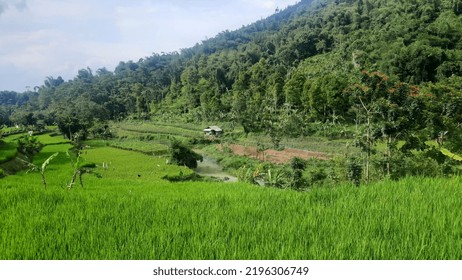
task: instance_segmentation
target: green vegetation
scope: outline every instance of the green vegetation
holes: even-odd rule
[[[397,179],[418,173],[410,163],[419,159],[436,171],[427,174],[455,175],[459,170],[451,159],[444,160],[424,143],[436,140],[440,147],[457,154],[462,153],[462,98],[461,94],[462,60],[462,2],[443,0],[426,1],[368,0],[330,0],[316,1],[304,0],[267,18],[232,32],[227,31],[179,53],[155,54],[135,62],[121,62],[112,73],[106,69],[81,69],[73,80],[67,81],[49,76],[35,92],[18,93],[5,91],[0,93],[0,125],[17,126],[26,130],[41,131],[47,125],[56,125],[62,135],[69,140],[78,141],[96,137],[110,141],[109,145],[162,156],[173,137],[184,142],[201,135],[202,125],[223,124],[231,139],[246,142],[258,141],[255,145],[279,149],[303,145],[303,148],[355,159],[363,166],[361,184],[388,178]],[[311,148],[295,139],[316,139]],[[165,146],[152,146],[146,143],[152,141]],[[327,138],[330,144],[318,144]],[[138,133],[138,141],[131,139]],[[254,135],[265,141],[255,140]],[[346,149],[344,143],[352,143]]]
[[[0,259],[462,259],[461,179],[462,125],[462,0],[434,0],[304,0],[270,17],[232,32],[227,31],[179,53],[155,54],[135,62],[121,62],[114,71],[82,69],[73,80],[49,77],[33,92],[0,92]],[[271,148],[278,150],[288,147],[326,153],[325,159],[293,159],[287,164],[273,164],[231,154],[230,146],[234,143],[257,147],[257,155]],[[202,182],[192,170],[201,157],[196,150],[215,157],[226,170],[240,179],[240,183]],[[202,128],[218,124],[226,131],[222,137],[203,137]],[[50,125],[56,126],[59,136],[44,133]],[[82,187],[84,174],[98,175],[85,177],[85,188],[72,188],[79,179]],[[26,166],[36,166],[40,173],[25,173]]]
[[[189,168],[193,169],[197,167],[197,162],[203,160],[203,157],[195,152],[193,150],[177,140],[173,140],[169,148],[170,154],[170,160],[169,158],[170,163],[175,164],[181,166],[185,166]]]
[[[18,147],[17,143],[6,140],[7,141],[0,141],[0,163],[2,163],[12,159],[16,156],[17,152],[17,147]]]
[[[28,171],[36,171],[40,173],[43,185],[46,190],[47,185],[46,181],[45,172],[48,166],[53,159],[58,156],[59,153],[55,153],[48,158],[42,163],[41,167],[31,164],[29,164],[31,169]]]
[[[89,176],[86,180],[85,189],[77,188],[67,191],[63,188],[72,176],[73,170],[68,158],[62,154],[70,145],[46,145],[37,156],[38,163],[59,149],[61,153],[48,165],[47,190],[37,187],[40,181],[38,174],[20,174],[3,178],[0,190],[0,259],[460,259],[462,250],[461,240],[462,222],[458,209],[462,207],[460,178],[442,179],[409,178],[396,182],[387,181],[360,188],[344,185],[333,188],[318,188],[308,192],[296,192],[267,188],[258,188],[245,184],[191,182],[171,183],[160,177],[167,175],[190,174],[189,169],[165,164],[165,160],[134,152],[94,145],[81,154],[85,162],[95,162],[101,178]]]

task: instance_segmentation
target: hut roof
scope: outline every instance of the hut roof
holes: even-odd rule
[[[220,127],[216,126],[210,126],[206,128],[205,127],[204,131],[209,131],[222,132],[222,129]]]

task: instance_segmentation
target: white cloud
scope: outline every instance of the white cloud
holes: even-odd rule
[[[5,12],[12,6],[18,10],[18,11],[22,11],[26,9],[27,7],[27,0],[0,0],[0,15]]]
[[[25,84],[31,86],[40,85],[46,76],[61,76],[65,79],[71,79],[76,75],[78,70],[88,66],[95,70],[99,68],[106,67],[111,70],[121,61],[134,60],[151,55],[154,52],[168,52],[190,47],[208,37],[212,37],[224,30],[233,30],[269,15],[278,7],[283,8],[298,1],[292,0],[241,0],[227,1],[205,0],[147,0],[141,1],[119,0],[12,0],[8,1],[0,0],[0,72],[3,76],[0,85],[0,89],[24,90]]]
[[[241,2],[245,5],[248,6],[255,8],[266,10],[272,12],[274,12],[277,8],[282,9],[287,7],[287,6],[295,4],[295,3],[299,1],[287,0],[238,0]]]

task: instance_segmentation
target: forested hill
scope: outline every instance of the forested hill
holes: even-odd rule
[[[443,103],[450,99],[454,110],[442,112],[453,119],[461,108],[457,105],[461,97],[462,77],[462,0],[334,0],[318,1],[304,0],[267,18],[234,31],[225,31],[210,39],[177,53],[155,54],[137,61],[120,62],[115,71],[82,69],[73,80],[65,81],[60,78],[48,77],[42,86],[26,93],[0,92],[0,124],[42,125],[57,122],[63,131],[86,131],[96,122],[125,118],[181,118],[185,121],[224,121],[243,126],[246,131],[276,131],[294,134],[308,133],[300,123],[352,123],[360,121],[354,109],[358,106],[348,93],[369,92],[383,87],[388,93],[397,90],[406,91],[408,96],[433,96]]]

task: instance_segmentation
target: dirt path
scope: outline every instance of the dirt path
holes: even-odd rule
[[[281,164],[289,162],[292,158],[297,157],[305,159],[316,158],[322,160],[328,160],[330,159],[325,153],[309,151],[304,150],[287,148],[281,151],[274,150],[270,149],[261,152],[257,152],[257,147],[249,147],[235,144],[231,144],[227,147],[230,148],[234,154],[271,162]],[[223,151],[223,145],[218,145],[219,150]]]

